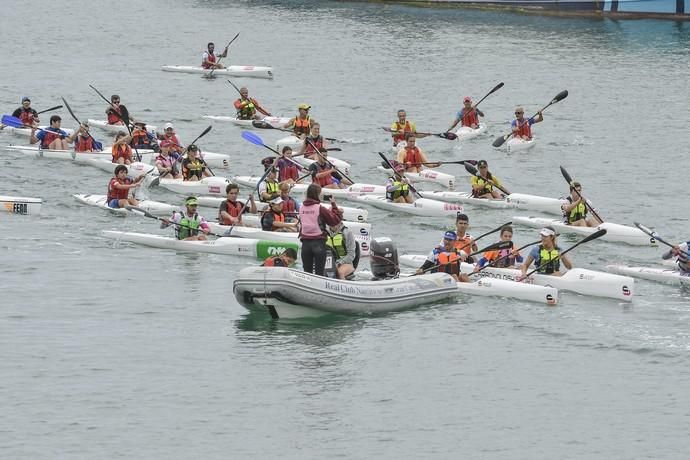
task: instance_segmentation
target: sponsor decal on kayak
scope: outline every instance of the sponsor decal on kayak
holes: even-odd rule
[[[438,174],[434,172],[431,172],[423,171],[421,174],[422,177],[425,177],[431,179],[436,179],[438,176]]]
[[[28,214],[28,203],[7,202],[3,204],[5,208],[8,213],[22,214],[24,215]]]
[[[503,279],[503,280],[516,281],[515,275],[508,274],[492,273],[484,271],[479,273],[480,276],[488,278]],[[534,281],[532,277],[524,279],[520,282],[530,284],[534,284]]]
[[[209,186],[208,188],[208,192],[214,194],[219,194],[220,192],[220,187],[218,186]]]
[[[448,182],[448,186],[449,190],[454,190],[454,182],[453,180],[449,180]]]
[[[360,233],[362,236],[366,236],[370,233],[364,228],[360,228]]]
[[[624,296],[630,296],[632,294],[630,290],[627,286],[623,286],[622,288],[622,292]]]
[[[460,205],[451,203],[445,203],[443,209],[446,211],[462,211],[463,209],[464,208]]]
[[[551,294],[547,294],[546,297],[547,304],[554,305],[556,304],[556,300]]]
[[[350,187],[349,191],[355,192],[366,193],[375,191],[375,187],[371,186],[363,186],[365,187],[360,187],[357,189]]]
[[[244,65],[243,70],[253,70],[254,68],[254,66],[245,66]]]
[[[360,245],[360,249],[363,251],[367,251],[369,250],[369,246],[367,242],[361,242]]]

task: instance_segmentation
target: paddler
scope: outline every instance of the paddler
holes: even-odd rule
[[[410,204],[414,202],[414,198],[410,192],[409,184],[405,178],[401,174],[405,168],[402,164],[395,161],[393,165],[395,170],[392,176],[387,179],[386,186],[386,199],[395,203],[408,203]]]
[[[278,170],[278,179],[280,183],[286,183],[293,185],[297,182],[300,176],[300,172],[304,168],[292,159],[292,154],[293,152],[290,146],[284,146],[282,150],[282,157],[276,161],[275,166]]]
[[[138,201],[134,198],[129,196],[129,190],[138,187],[146,175],[141,175],[133,181],[127,176],[128,170],[125,165],[117,165],[114,170],[114,176],[110,181],[108,185],[107,200],[108,207],[113,208],[123,208],[127,205],[138,206]]]
[[[61,117],[57,115],[53,115],[50,119],[50,127],[47,128],[36,133],[36,129],[34,126],[31,131],[30,144],[40,143],[40,149],[63,150],[68,150],[68,144],[74,143],[73,142],[77,132],[74,132],[70,135],[65,131],[61,129]]]
[[[354,236],[350,230],[341,222],[334,225],[329,225],[327,229],[326,245],[333,255],[335,270],[335,274],[338,279],[352,280],[355,277],[354,272],[358,265],[359,257],[359,248]],[[342,210],[338,211],[342,219]]]
[[[280,184],[280,197],[283,201],[282,206],[282,211],[286,218],[286,222],[297,222],[297,217],[301,204],[290,195],[291,190],[291,186],[287,183],[284,182]]]
[[[466,282],[470,282],[469,276],[460,272],[460,263],[466,258],[466,254],[456,249],[457,235],[454,231],[446,231],[443,236],[442,243],[434,247],[427,257],[423,265],[416,270],[416,274],[420,275],[427,272],[442,272],[450,274],[456,281]]]
[[[541,239],[541,243],[533,248],[520,268],[521,272],[521,277],[516,281],[521,281],[525,276],[530,265],[534,262],[535,267],[541,267],[537,273],[550,275],[561,276],[560,266],[561,262],[567,269],[571,269],[572,265],[569,259],[565,255],[559,258],[560,250],[556,242],[556,232],[553,227],[548,226],[541,229],[539,233]],[[544,267],[540,266],[544,263]]]
[[[321,148],[317,160],[309,165],[309,171],[311,171],[312,183],[315,183],[319,185],[323,188],[347,188],[352,183],[340,175],[332,165],[327,160],[328,153],[325,148]]]
[[[425,166],[431,168],[440,166],[440,163],[429,163],[429,162],[424,152],[416,146],[416,138],[419,136],[410,132],[405,138],[406,144],[404,148],[400,149],[397,155],[397,162],[405,165],[405,172],[419,173],[423,170]]]
[[[141,121],[134,122],[134,128],[131,134],[131,140],[130,144],[132,148],[139,149],[151,149],[157,152],[159,148],[158,144],[154,135],[149,132],[146,128],[146,123]]]
[[[532,140],[531,126],[536,123],[543,121],[543,114],[539,111],[536,116],[528,119],[524,118],[524,107],[518,106],[515,110],[515,120],[512,121],[511,125],[514,137],[523,139],[524,140]]]
[[[289,120],[283,127],[284,128],[292,129],[295,136],[305,139],[308,134],[310,133],[312,124],[315,122],[308,114],[311,107],[310,104],[302,103],[298,105],[298,115]]]
[[[191,144],[187,148],[187,157],[182,162],[182,172],[183,180],[188,181],[198,181],[211,175],[206,166],[206,162],[200,158],[198,146]]]
[[[158,138],[159,144],[165,141],[169,141],[171,151],[182,155],[183,147],[178,138],[171,122],[167,122],[164,126],[164,130],[163,134],[159,135]]]
[[[484,113],[472,106],[472,98],[466,95],[463,99],[463,108],[457,112],[456,116],[452,124],[446,132],[450,131],[460,123],[460,127],[469,127],[473,129],[477,129],[479,125],[479,116],[484,117]]]
[[[160,228],[166,228],[171,225],[175,224],[175,232],[177,240],[205,240],[207,239],[205,234],[209,233],[210,229],[205,219],[197,213],[198,201],[196,197],[190,196],[185,201],[185,206],[186,210],[182,212],[174,212],[170,219],[164,219]]]
[[[667,260],[676,257],[677,266],[679,270],[682,274],[690,274],[690,264],[688,258],[688,251],[690,246],[690,242],[685,242],[674,246],[667,252],[662,255],[662,259]]]
[[[266,203],[280,196],[280,184],[277,180],[277,171],[273,164],[273,157],[262,159],[262,165],[263,163],[266,171],[268,171],[266,178],[261,182],[259,184],[258,188],[260,201]]]
[[[271,113],[263,108],[256,99],[249,97],[248,89],[245,86],[240,89],[240,97],[234,101],[234,106],[236,110],[236,117],[240,120],[248,120],[259,119],[263,118],[256,112],[259,112],[265,116],[271,116]]]
[[[421,134],[417,133],[415,122],[406,119],[406,110],[400,109],[397,113],[398,119],[391,124],[391,134],[393,142],[393,146],[397,146],[401,141],[405,141],[408,134],[415,134],[417,138],[422,138],[427,136],[427,134]]]
[[[114,142],[111,148],[112,156],[112,163],[123,164],[132,164],[132,150],[129,144],[131,137],[123,131],[119,131],[116,135]]]
[[[525,260],[516,249],[510,248],[500,249],[485,252],[477,264],[477,268],[481,268],[489,263],[497,262],[492,265],[493,267],[502,268],[513,268],[516,262],[521,263]],[[503,242],[507,241],[512,242],[513,234],[513,228],[509,225],[505,225],[500,230],[500,238],[499,242]]]
[[[254,214],[258,211],[252,194],[249,198],[249,205],[247,206],[241,201],[237,200],[239,192],[239,186],[233,183],[227,185],[226,189],[227,199],[220,204],[218,220],[222,225],[230,225],[243,226],[242,215],[250,212]]]
[[[35,109],[31,108],[31,102],[30,97],[24,96],[21,99],[21,106],[15,110],[12,114],[12,116],[21,120],[23,124],[32,127],[37,127],[40,122],[38,115]]]
[[[106,108],[105,113],[107,117],[107,125],[124,125],[121,115],[123,111],[128,111],[124,105],[120,104],[120,96],[115,94],[111,96],[111,104]],[[131,122],[135,120],[130,119]]]
[[[222,54],[218,54],[214,52],[215,46],[213,42],[209,42],[207,45],[207,50],[203,53],[202,58],[202,62],[201,67],[205,69],[221,69],[225,67],[218,62],[218,58],[227,58],[228,48],[227,46],[224,50]]]
[[[468,254],[475,252],[479,249],[471,236],[467,231],[469,227],[469,219],[467,215],[459,211],[456,215],[456,237],[457,235],[456,249],[464,251]]]
[[[282,210],[283,202],[282,198],[279,196],[269,202],[269,208],[262,214],[261,223],[262,230],[266,231],[287,232],[298,232],[297,222],[286,222],[285,217]]]
[[[155,164],[161,177],[162,178],[170,175],[173,179],[178,179],[182,177],[179,171],[179,166],[182,160],[182,158],[177,152],[173,151],[171,141],[165,140],[160,142],[160,152],[155,159]]]
[[[495,187],[501,187],[502,184],[498,178],[490,173],[488,169],[488,164],[486,160],[480,160],[477,165],[479,176],[475,175],[471,177],[472,195],[475,198],[490,199],[499,199],[503,197],[502,193]]]
[[[264,260],[261,266],[272,267],[290,267],[294,265],[296,261],[297,257],[297,251],[293,248],[287,248],[283,253],[277,256],[270,256]]]
[[[569,187],[570,194],[566,199],[568,202],[562,205],[564,223],[574,226],[592,227],[596,227],[602,223],[596,216],[587,217],[588,211],[588,206],[591,210],[593,207],[590,201],[582,198],[581,193],[582,188],[580,182],[573,182]]]
[[[103,146],[101,142],[97,141],[90,135],[89,130],[89,126],[87,122],[83,122],[79,127],[76,133],[76,137],[74,143],[74,148],[75,152],[83,153],[86,152],[99,152],[103,151]]]
[[[304,154],[304,157],[308,159],[316,160],[316,149],[327,148],[328,146],[326,140],[320,134],[320,124],[313,121],[309,135],[304,140],[304,142],[298,154]]]

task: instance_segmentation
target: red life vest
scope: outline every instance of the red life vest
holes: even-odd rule
[[[323,147],[323,137],[320,135],[315,138],[309,137],[305,139],[305,151],[304,156],[307,158],[311,158],[316,153],[314,148],[319,149]],[[311,143],[307,142],[308,139]],[[314,147],[311,147],[313,143]]]
[[[279,182],[282,182],[288,179],[293,179],[295,182],[299,177],[299,171],[298,167],[294,164],[286,160],[281,160],[278,167],[279,169]]]
[[[316,167],[316,174],[313,181],[322,187],[335,183],[333,181],[332,175],[330,174],[318,177],[318,174],[323,171],[332,168],[325,162],[323,166],[317,162],[315,163]]]
[[[283,199],[283,207],[282,209],[284,214],[295,213],[296,211],[296,204],[295,200],[291,197],[288,197]]]
[[[120,116],[120,111],[116,109],[111,107],[108,111],[107,114],[107,123],[111,125],[114,124],[123,124]]]
[[[44,136],[40,146],[43,148],[48,148],[51,143],[56,139],[60,138],[60,134],[56,132],[47,129],[45,130],[44,131]]]
[[[216,63],[216,57],[214,53],[209,53],[207,50],[205,53],[207,56],[206,60],[210,63]],[[211,66],[205,62],[204,61],[202,57],[202,65],[200,65],[204,68],[211,68]]]
[[[166,133],[161,140],[162,141],[166,141],[166,140],[174,144],[175,145],[171,145],[171,148],[179,153],[181,148],[180,143],[175,133],[171,134]]]
[[[514,135],[517,136],[527,136],[528,140],[532,138],[531,132],[531,128],[528,119],[523,119],[523,123],[517,122],[516,123],[517,130]]]
[[[22,110],[19,118],[20,118],[23,124],[28,125],[32,125],[34,121],[34,114],[32,109],[26,110],[22,107]]]
[[[151,141],[146,131],[139,129],[135,129],[132,133],[132,138],[131,145],[137,146],[140,145],[150,145]]]
[[[306,119],[303,119],[298,116],[294,118],[293,129],[294,133],[298,136],[302,134],[308,135],[311,129],[311,119],[308,115]]]
[[[393,137],[394,146],[400,142],[405,140],[406,133],[411,133],[412,129],[410,123],[406,120],[404,124],[402,124],[398,121],[394,122],[395,127],[395,131],[399,132]]]
[[[237,201],[233,202],[227,200],[223,203],[225,204],[225,210],[231,217],[236,218],[240,215],[241,209],[242,211],[243,205]],[[218,219],[224,225],[232,225],[232,221],[221,216],[220,211]],[[241,223],[241,216],[239,220]]]
[[[78,136],[78,137],[75,143],[75,152],[89,152],[93,151],[93,139],[90,137]]]
[[[123,184],[127,184],[131,183],[131,179],[127,178],[122,182],[117,178],[115,177],[110,180],[108,187],[107,199],[107,203],[114,199],[127,199],[129,194],[129,189],[123,189],[115,188],[114,184],[118,183]]]
[[[125,144],[116,144],[112,146],[112,162],[117,163],[119,158],[122,158],[126,160],[132,160],[132,152],[131,147]]]
[[[405,156],[404,163],[412,163],[412,165],[419,167],[422,160],[418,147],[415,146],[410,148],[408,147],[405,148]]]
[[[320,217],[320,211],[321,207],[320,203],[315,202],[308,205],[301,205],[299,212],[299,219],[301,224],[300,237],[319,237],[324,235],[324,229]]]
[[[474,108],[466,112],[464,108],[462,112],[463,113],[462,117],[461,126],[467,126],[471,128],[472,124],[478,125],[479,121],[476,109]]]

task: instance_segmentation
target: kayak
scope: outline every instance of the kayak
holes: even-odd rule
[[[435,183],[448,188],[450,190],[454,190],[455,176],[431,169],[424,169],[418,173],[406,172],[405,176],[411,183],[426,182]],[[391,174],[391,170],[379,164],[376,169],[390,177]]]
[[[15,135],[23,137],[30,138],[31,134],[31,128],[17,128],[9,126],[5,126],[0,132],[4,132]],[[64,131],[69,135],[73,134],[73,129],[67,128],[60,128]],[[50,126],[40,126],[39,129],[45,129]]]
[[[521,138],[512,137],[506,142],[506,146],[508,153],[523,151],[533,148],[537,140],[534,137],[529,140],[525,140]]]
[[[89,125],[99,128],[102,130],[114,135],[121,131],[128,135],[128,131],[124,124],[110,124],[105,120],[88,119],[87,121]],[[150,125],[146,124],[146,130],[151,133],[155,135],[157,127]]]
[[[34,214],[39,214],[42,206],[42,199],[38,198],[7,196],[0,196],[0,212],[15,214],[29,215]]]
[[[507,280],[496,278],[480,277],[478,280],[470,282],[458,282],[457,285],[459,291],[466,294],[484,296],[493,296],[511,298],[550,305],[556,305],[558,301],[558,289],[548,286],[542,286],[525,283],[519,283],[511,280]]]
[[[219,195],[226,196],[226,186],[232,182],[226,178],[218,176],[205,177],[198,181],[185,181],[181,179],[170,178],[169,176],[164,178],[147,176],[149,177],[144,181],[147,185],[152,183],[176,193],[186,195]]]
[[[599,297],[611,298],[626,301],[632,301],[634,289],[634,279],[628,276],[623,276],[597,271],[580,268],[574,268],[559,276],[555,276],[539,274],[534,274],[522,283],[553,287],[559,290],[574,292],[580,294]],[[479,273],[480,276],[495,279],[515,281],[521,274],[520,270],[511,268],[499,268],[489,267]],[[426,259],[425,255],[412,255],[408,254],[399,256],[399,264],[416,268],[420,267]],[[461,271],[468,274],[474,272],[474,264],[461,263]]]
[[[80,163],[95,167],[114,175],[114,170],[118,164],[112,163],[110,156],[107,158],[78,158],[74,160]],[[129,177],[134,179],[143,174],[153,173],[157,175],[157,171],[154,165],[141,162],[134,162],[129,165],[123,165],[127,168]]]
[[[291,242],[301,245],[298,232],[285,232],[265,231],[260,228],[240,226],[228,226],[213,222],[208,222],[209,226],[214,233],[223,235],[232,229],[230,235],[234,237],[262,239],[274,241]],[[371,224],[359,222],[351,222],[345,221],[344,223],[353,234],[355,239],[360,244],[360,252],[361,256],[368,256],[370,252],[371,238]]]
[[[471,192],[443,191],[426,191],[418,189],[419,193],[426,198],[430,198],[436,200],[454,203],[460,203],[474,205],[472,206],[487,207],[497,209],[501,209],[512,208],[513,206],[504,199],[486,199],[473,197]]]
[[[267,124],[275,128],[281,128],[290,121],[290,118],[284,117],[278,117],[268,116],[258,120],[253,120],[239,119],[233,116],[216,116],[206,115],[201,118],[222,122],[229,122],[235,125],[248,129],[254,128],[253,123],[255,121],[259,121]]]
[[[606,270],[612,273],[648,280],[671,284],[675,284],[690,285],[690,273],[686,273],[682,272],[676,268],[669,268],[639,267],[619,265],[607,265]]]
[[[238,302],[250,311],[268,311],[273,318],[293,318],[319,316],[330,314],[358,315],[383,313],[411,308],[425,304],[449,301],[458,295],[456,283],[450,275],[439,273],[377,281],[349,281],[323,277],[289,268],[277,267],[248,267],[241,270],[233,284],[233,292]]]
[[[412,203],[395,203],[382,196],[368,195],[352,195],[347,198],[352,201],[369,205],[378,208],[390,211],[399,212],[421,216],[434,217],[439,217],[454,216],[459,212],[463,211],[463,207],[459,204],[444,202],[426,198],[418,198]]]
[[[101,158],[112,159],[112,155],[110,151],[96,152],[80,152],[78,153],[73,150],[61,150],[41,149],[36,145],[9,145],[4,148],[12,151],[43,158],[62,160],[83,160],[97,158]]]
[[[563,204],[567,203],[567,199],[560,199],[517,193],[512,193],[506,197],[506,202],[510,204],[515,208],[542,212],[552,214],[561,215],[563,214],[562,207]]]
[[[252,257],[263,261],[268,257],[282,254],[288,248],[298,249],[296,244],[290,243],[243,238],[222,237],[214,240],[192,241],[179,240],[172,237],[150,234],[115,231],[102,231],[103,236],[109,239],[129,242],[151,247],[185,252],[206,253]]]
[[[370,184],[356,183],[343,189],[323,189],[325,194],[330,194],[337,198],[349,199],[352,196],[357,196],[361,194],[368,194],[381,196],[385,196],[386,192],[385,186],[376,185]],[[248,187],[255,188],[262,176],[235,176],[231,179],[236,183]],[[290,193],[299,194],[305,194],[309,184],[297,183],[292,188]]]
[[[304,144],[304,140],[303,140],[296,136],[292,135],[279,139],[276,143],[276,150],[281,153],[285,146],[289,146],[293,151],[295,153],[299,152]],[[297,157],[293,159],[297,160]]]
[[[463,141],[471,139],[476,137],[484,133],[487,129],[485,124],[480,123],[477,128],[472,128],[468,126],[462,126],[458,127],[455,131],[458,141]]]
[[[601,229],[606,229],[607,233],[599,238],[604,241],[624,243],[637,246],[657,246],[656,240],[652,238],[637,228],[608,222],[603,223],[596,227],[584,227],[568,225],[562,221],[548,218],[515,216],[512,220],[514,224],[521,224],[529,227],[540,228],[547,226],[551,226],[558,232],[574,234],[585,236],[591,235]]]
[[[343,211],[342,220],[362,222],[366,222],[368,218],[368,210],[361,208],[350,207],[338,205],[338,209]],[[222,202],[226,201],[226,197],[203,196],[199,196],[197,198],[200,206],[213,208],[217,210]],[[268,208],[268,203],[256,201],[257,211],[262,212]],[[330,209],[330,204],[322,203],[321,205]]]
[[[225,76],[264,78],[273,79],[273,67],[241,65],[234,65],[232,66],[227,66],[222,69],[215,69],[212,75]],[[207,75],[211,73],[213,69],[206,69],[198,66],[163,65],[160,70],[171,72],[175,72],[197,74],[203,74]]]
[[[338,169],[344,173],[349,176],[350,172],[351,165],[344,161],[330,156],[327,156],[328,161],[334,165]],[[302,156],[293,157],[293,160],[303,166],[306,170],[301,173],[306,174],[308,169],[311,164],[316,162],[315,160],[309,159]]]
[[[106,204],[107,196],[105,195],[77,194],[73,195],[73,197],[84,204],[95,206],[121,215],[136,214],[124,208],[111,208]],[[180,211],[179,207],[164,203],[150,200],[141,200],[137,207],[147,211],[152,214],[158,216],[171,216],[174,211]]]

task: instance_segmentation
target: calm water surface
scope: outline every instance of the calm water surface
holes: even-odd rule
[[[509,300],[463,297],[456,302],[371,318],[329,318],[318,321],[273,322],[268,316],[248,314],[232,297],[232,280],[248,260],[223,256],[178,254],[103,240],[101,229],[159,232],[156,221],[119,217],[77,204],[72,193],[105,193],[108,175],[95,169],[3,151],[0,193],[41,197],[46,201],[40,217],[0,216],[0,458],[384,458],[591,459],[688,458],[690,427],[690,291],[638,281],[632,305],[564,293],[557,308]],[[389,146],[381,126],[389,126],[398,108],[405,108],[421,130],[444,131],[464,94],[478,98],[502,80],[506,86],[482,103],[490,134],[461,146],[435,138],[420,141],[431,157],[442,159],[485,158],[511,190],[557,197],[568,191],[557,167],[562,164],[581,182],[606,219],[619,223],[646,222],[674,241],[687,237],[686,174],[690,39],[688,24],[659,21],[620,22],[542,18],[499,13],[330,2],[154,1],[139,4],[39,1],[15,3],[0,14],[0,106],[9,114],[27,94],[39,110],[57,104],[63,95],[81,118],[103,118],[104,104],[87,85],[121,95],[130,112],[159,126],[172,120],[183,142],[189,142],[209,124],[201,116],[229,114],[235,91],[221,78],[209,82],[195,75],[162,73],[163,64],[197,65],[206,42],[214,40],[218,48],[241,32],[229,55],[232,63],[274,66],[274,81],[235,79],[276,114],[292,115],[298,103],[309,102],[326,135],[351,140],[337,156],[353,163],[353,174],[363,182],[379,182],[377,152]],[[395,237],[401,251],[426,252],[451,222],[441,219],[419,219],[370,211],[375,234]],[[545,112],[546,121],[535,128],[540,144],[529,153],[508,155],[489,146],[493,137],[506,132],[514,106],[521,103],[532,114],[564,88],[571,95]],[[205,150],[230,153],[233,165],[221,175],[254,174],[265,152],[241,139],[239,129],[217,123],[200,144]],[[578,248],[572,255],[577,266],[597,269],[608,263],[654,264],[662,250],[596,242]],[[474,233],[481,233],[511,219],[514,212],[468,209]],[[534,240],[534,230],[519,228],[517,243]],[[152,198],[172,202],[182,198],[153,189]],[[468,187],[465,171],[449,167],[461,187]],[[264,141],[273,143],[281,133],[261,131]],[[20,140],[0,133],[3,146]],[[65,111],[65,126],[74,125]]]

